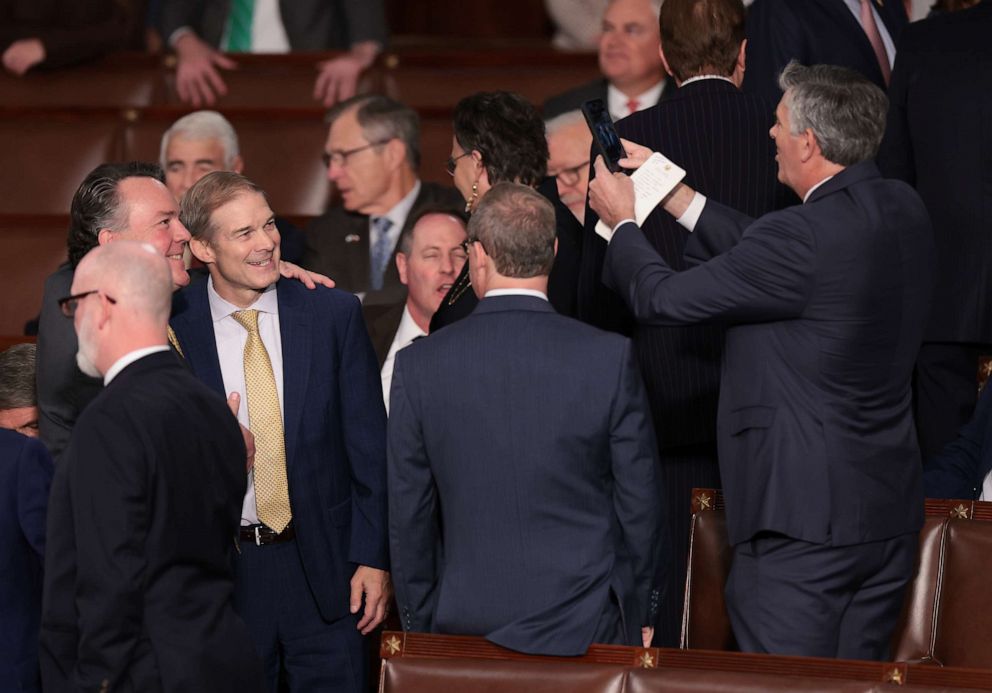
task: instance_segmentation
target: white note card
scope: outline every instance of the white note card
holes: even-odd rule
[[[635,200],[635,219],[638,225],[642,225],[645,220],[655,208],[678,184],[684,178],[686,171],[669,160],[658,152],[654,153],[637,169],[630,176],[634,184]],[[600,220],[596,226],[596,233],[609,243],[614,231]]]

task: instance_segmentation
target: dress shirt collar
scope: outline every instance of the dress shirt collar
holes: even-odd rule
[[[126,354],[117,360],[107,371],[104,376],[104,385],[106,386],[126,367],[144,357],[155,353],[169,350],[169,345],[156,345],[135,350]]]
[[[548,297],[545,293],[535,290],[519,288],[509,288],[505,289],[496,289],[490,290],[485,293],[484,298],[504,296],[529,296],[548,301]]]
[[[414,185],[408,193],[392,208],[385,215],[376,215],[376,218],[383,216],[393,222],[388,235],[397,237],[405,224],[407,218],[422,188],[421,180],[417,179]],[[370,225],[373,218],[371,215],[369,218]]]
[[[211,277],[209,276],[207,290],[212,321],[215,323],[235,312],[246,310],[236,306],[220,296],[216,291]],[[278,306],[276,284],[271,284],[248,309],[255,309],[261,312],[278,315]]]
[[[641,94],[630,98],[611,83],[607,87],[607,103],[609,112],[613,120],[618,120],[632,114],[626,104],[632,98],[639,102],[639,111],[655,105],[659,100],[665,85],[665,80],[663,79],[655,85]]]
[[[720,80],[728,82],[734,86],[737,87],[736,83],[728,77],[722,75],[710,74],[706,74],[704,75],[700,75],[689,78],[682,82],[680,88],[695,82],[706,80]]]
[[[833,175],[828,176],[811,187],[807,192],[803,199],[804,204],[808,201],[813,192],[819,188],[834,177]]]

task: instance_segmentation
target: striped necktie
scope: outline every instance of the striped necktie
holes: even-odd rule
[[[254,0],[231,0],[231,5],[229,17],[227,48],[228,52],[250,52],[252,47],[252,29],[254,6]]]

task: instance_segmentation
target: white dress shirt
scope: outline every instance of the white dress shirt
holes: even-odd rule
[[[544,293],[536,290],[520,288],[507,288],[505,289],[495,289],[487,291],[484,296],[485,298],[492,297],[517,295],[524,296],[529,296],[542,299],[548,302],[548,296]]]
[[[629,97],[612,84],[608,84],[607,95],[607,105],[610,116],[615,121],[627,117],[632,113],[627,104],[632,98],[638,101],[638,110],[643,110],[657,104],[665,85],[665,80],[663,79],[643,93],[633,97]]]
[[[408,306],[404,306],[402,316],[395,335],[381,369],[381,378],[383,397],[387,415],[389,411],[390,391],[396,353],[410,344],[417,338],[428,335],[416,323],[409,311]]]
[[[279,0],[255,0],[252,15],[251,40],[251,53],[289,53],[291,48],[279,8]],[[194,30],[189,26],[182,26],[175,30],[167,39],[168,45],[174,47],[177,40],[183,35]],[[222,52],[228,46],[229,32],[229,21],[226,21],[219,45]]]
[[[225,300],[215,291],[212,278],[208,278],[208,297],[222,377],[226,396],[236,391],[240,396],[238,419],[242,425],[249,428],[249,420],[244,369],[244,350],[248,335],[247,330],[231,316],[242,309]],[[272,284],[249,308],[258,310],[258,324],[260,337],[268,353],[274,376],[281,412],[284,418],[283,365],[276,285]],[[249,473],[248,485],[242,508],[242,525],[250,525],[259,523],[255,501],[253,475]]]
[[[128,353],[121,357],[111,365],[104,375],[104,385],[107,386],[125,367],[146,356],[155,353],[169,350],[169,345],[157,345],[136,350]]]

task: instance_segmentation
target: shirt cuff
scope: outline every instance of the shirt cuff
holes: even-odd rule
[[[627,223],[632,223],[636,225],[636,220],[633,218],[628,218],[620,221],[613,227],[610,239],[614,236],[617,230],[623,225]]]
[[[684,213],[675,221],[692,233],[704,209],[707,199],[704,195],[696,192]]]
[[[190,26],[181,26],[171,33],[167,40],[167,45],[172,48],[175,48],[175,45],[179,38],[186,34],[190,33],[195,35],[195,33]]]

